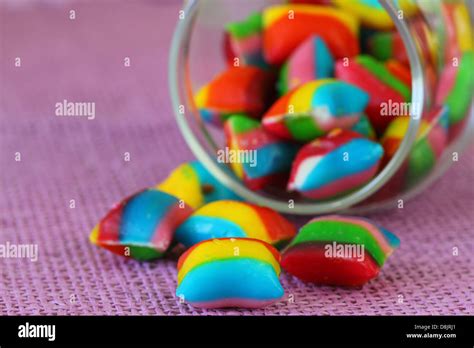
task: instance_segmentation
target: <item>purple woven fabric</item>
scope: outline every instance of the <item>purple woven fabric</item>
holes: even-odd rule
[[[262,310],[197,310],[176,300],[176,260],[161,260],[151,263],[140,263],[113,255],[90,244],[87,236],[95,224],[117,200],[142,188],[156,184],[179,163],[192,159],[174,121],[167,88],[167,60],[169,44],[180,5],[178,1],[136,1],[83,1],[73,6],[77,14],[75,22],[68,19],[69,7],[42,7],[10,11],[0,7],[0,99],[0,243],[39,244],[39,258],[36,263],[26,259],[0,259],[0,314],[52,314],[85,315],[89,314],[260,315],[442,314],[474,314],[474,276],[473,272],[474,148],[466,151],[441,180],[420,196],[399,209],[371,216],[378,222],[399,236],[402,245],[389,260],[378,278],[360,290],[307,285],[283,273],[282,281],[287,293],[294,301],[285,300]],[[54,104],[63,100],[96,102],[96,119],[54,117]],[[127,68],[123,65],[124,57],[131,57],[131,66]],[[22,67],[14,67],[15,57],[21,57]],[[131,162],[124,161],[124,152],[130,152]],[[21,161],[15,161],[16,152],[21,153]],[[458,248],[459,256],[453,256],[453,248]],[[70,208],[71,199],[75,200],[75,208]]]

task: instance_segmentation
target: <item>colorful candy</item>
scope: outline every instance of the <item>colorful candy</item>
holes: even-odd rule
[[[339,196],[355,190],[369,181],[377,172],[384,151],[380,144],[364,138],[359,134],[352,131],[338,129],[323,137],[319,138],[303,147],[299,152],[294,162],[287,190],[300,192],[304,196],[315,199],[327,199]]]
[[[472,101],[474,86],[474,79],[472,75],[472,72],[474,68],[474,51],[465,51],[458,61],[452,61],[451,64],[446,65],[441,77],[436,100],[438,104],[447,106],[449,113],[449,123],[451,127],[462,121],[467,115],[469,107]]]
[[[392,31],[388,32],[376,32],[367,40],[367,51],[376,59],[380,61],[385,61],[389,59],[394,59],[405,65],[409,65],[409,58],[402,37],[398,31]],[[426,63],[430,63],[435,66],[437,65],[439,48],[438,43],[431,30],[422,19],[414,19],[410,21],[410,30],[413,32],[412,37],[415,42],[419,55],[426,58]]]
[[[390,16],[378,0],[332,0],[332,3],[355,16],[360,20],[362,24],[368,27],[383,30],[394,28],[394,23]],[[416,11],[416,7],[412,0],[398,0],[397,3],[399,9],[403,11],[404,16],[412,16]]]
[[[441,156],[446,145],[448,129],[448,108],[435,107],[422,118],[416,141],[409,154],[405,168],[403,183],[404,187],[411,186],[427,175],[434,167],[438,158]],[[381,139],[381,143],[384,148],[385,154],[384,162],[388,162],[396,153],[408,129],[410,121],[410,117],[401,117],[395,119],[390,123]]]
[[[176,228],[192,213],[192,209],[177,198],[173,196],[155,189],[147,189],[126,199],[115,206],[111,210],[99,223],[90,234],[90,241],[94,244],[109,250],[116,254],[140,260],[149,260],[162,257],[170,245]]]
[[[179,166],[162,182],[156,188],[160,190],[183,200],[188,205],[194,209],[197,209],[207,203],[223,199],[240,200],[238,196],[225,186],[220,183],[198,160],[193,162],[185,163]],[[222,165],[223,169],[227,170],[228,168]]]
[[[387,259],[399,245],[399,241],[397,237],[388,231],[363,218],[333,215],[314,219],[302,227],[298,234],[288,247],[283,252],[281,265],[284,270],[304,281],[318,284],[344,286],[361,286],[377,276]]]
[[[336,128],[349,129],[358,122],[369,101],[368,95],[362,90],[346,82],[333,79],[322,79],[302,85],[279,99],[267,112],[264,116],[262,122],[266,130],[282,138],[300,141],[310,141],[331,131]]]
[[[376,140],[376,135],[375,131],[370,122],[368,118],[365,114],[362,114],[359,120],[351,129],[353,131],[362,135],[367,138],[372,140]]]
[[[370,100],[366,109],[366,113],[377,132],[381,133],[393,118],[400,115],[383,115],[382,110],[384,104],[390,103],[400,105],[410,101],[411,95],[410,87],[406,85],[400,80],[389,72],[389,70],[381,63],[369,56],[361,55],[352,60],[347,64],[343,61],[336,62],[336,74],[337,78],[352,84],[362,89],[370,95]]]
[[[178,286],[175,294],[182,300],[196,307],[213,308],[233,307],[250,308],[264,307],[277,301],[283,297],[284,291],[279,281],[280,268],[279,264],[280,256],[277,250],[267,243],[251,239],[243,239],[225,238],[204,241],[194,246],[181,256],[178,263]]]
[[[258,121],[242,116],[237,115],[229,118],[224,127],[227,140],[227,144],[230,154],[234,154],[236,159],[231,161],[231,167],[238,178],[244,181],[247,186],[252,189],[260,189],[271,183],[276,183],[285,181],[293,159],[298,148],[294,145],[283,141],[265,130]]]
[[[294,227],[291,223],[278,213],[269,208],[262,207],[247,203],[227,200],[215,202],[206,205],[195,212],[177,229],[175,237],[177,241],[188,247],[205,240],[216,238],[223,238],[234,237],[258,239],[277,246],[281,245],[292,238],[297,233]]]
[[[289,5],[279,5],[268,7],[263,11],[263,17],[264,35],[263,39],[264,53],[265,60],[271,64],[282,64],[298,46],[312,35],[317,35],[322,38],[335,58],[350,57],[359,54],[358,29],[358,23],[356,19],[348,13],[330,7],[314,5],[294,4]]]
[[[453,58],[461,56],[463,52],[470,51],[474,49],[473,39],[474,39],[471,27],[471,22],[469,16],[469,11],[466,3],[460,2],[440,2],[441,11],[444,21],[444,28],[446,31],[446,42],[445,63],[451,66]]]
[[[395,32],[377,32],[372,35],[368,40],[367,47],[369,53],[376,59],[380,61],[385,61],[389,59],[394,59],[404,64],[409,64],[408,54],[407,54],[404,43],[400,34],[394,31]]]
[[[265,110],[274,92],[272,86],[273,82],[271,76],[266,72],[256,67],[245,66],[247,67],[233,67],[216,77],[212,82],[200,89],[195,98],[196,105],[201,115],[202,119],[209,123],[220,124],[227,119],[229,115],[245,113],[249,116],[257,118],[261,116]]]
[[[229,23],[226,27],[226,44],[227,50],[226,54],[229,65],[235,66],[236,64],[241,65],[251,65],[263,68],[269,67],[268,66],[263,57],[263,35],[262,14],[257,12],[250,14],[244,21]]]
[[[405,65],[393,59],[390,59],[385,62],[385,66],[390,73],[407,86],[411,86],[412,80],[411,72],[409,68]]]
[[[288,60],[281,69],[278,87],[280,95],[286,94],[289,91],[305,83],[318,79],[332,77],[334,68],[334,60],[329,50],[323,40],[317,36],[311,36],[298,47],[292,54]]]

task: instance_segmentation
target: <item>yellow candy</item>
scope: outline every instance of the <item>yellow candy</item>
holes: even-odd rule
[[[189,163],[185,163],[176,168],[164,181],[155,187],[163,192],[164,192],[180,198],[188,205],[194,209],[198,208],[204,204],[204,199],[199,178],[195,170]]]
[[[394,27],[394,24],[390,16],[377,0],[331,0],[334,4],[342,9],[346,10],[360,20],[362,24],[375,29],[390,29]],[[398,0],[399,9],[403,11],[403,15],[408,17],[414,14],[418,10],[412,0]]]

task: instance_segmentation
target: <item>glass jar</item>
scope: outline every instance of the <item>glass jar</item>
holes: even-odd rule
[[[397,1],[379,0],[395,24],[393,43],[394,55],[402,55],[411,68],[411,104],[413,108],[399,144],[391,158],[371,181],[361,188],[344,196],[325,201],[316,201],[291,195],[283,191],[271,189],[256,191],[248,190],[244,184],[216,161],[217,150],[224,146],[225,141],[222,129],[203,122],[195,105],[194,96],[197,90],[227,68],[223,49],[223,34],[227,23],[245,19],[251,12],[260,11],[271,4],[281,4],[287,1],[257,0],[189,0],[181,12],[171,48],[169,74],[171,95],[177,121],[185,140],[197,158],[220,182],[248,201],[270,207],[284,213],[314,215],[344,210],[351,213],[359,213],[397,206],[401,200],[406,200],[423,191],[447,169],[453,162],[458,160],[474,130],[473,88],[460,91],[456,86],[452,87],[453,75],[457,73],[462,65],[468,76],[464,76],[472,87],[472,61],[464,59],[464,55],[472,53],[472,16],[466,1],[413,0],[417,7],[416,15],[408,16],[397,6]],[[426,143],[432,136],[436,137],[444,129],[446,138],[443,146],[432,151],[426,149]],[[448,129],[440,107],[452,119]]]

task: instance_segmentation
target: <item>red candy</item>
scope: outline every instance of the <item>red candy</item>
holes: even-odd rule
[[[353,17],[346,13],[329,7],[313,5],[301,5],[296,4],[292,5],[273,6],[268,8],[264,11],[263,23],[264,29],[264,55],[266,60],[271,64],[282,64],[300,44],[312,35],[317,35],[321,37],[328,46],[331,52],[336,58],[351,57],[359,53],[358,30],[358,23]]]
[[[226,119],[229,115],[236,114],[244,114],[256,118],[260,117],[267,107],[274,92],[272,76],[261,69],[254,67],[247,66],[245,67],[233,67],[221,74],[210,83],[202,88],[195,97],[196,104],[204,120],[213,123],[220,123]]]
[[[285,270],[306,282],[322,283],[332,285],[339,285],[360,286],[364,284],[369,280],[378,276],[380,270],[377,264],[370,256],[366,256],[363,263],[355,258],[346,258],[342,260],[337,258],[329,258],[325,256],[325,244],[312,244],[308,243],[294,247],[290,253],[285,253],[282,261],[282,265]]]

